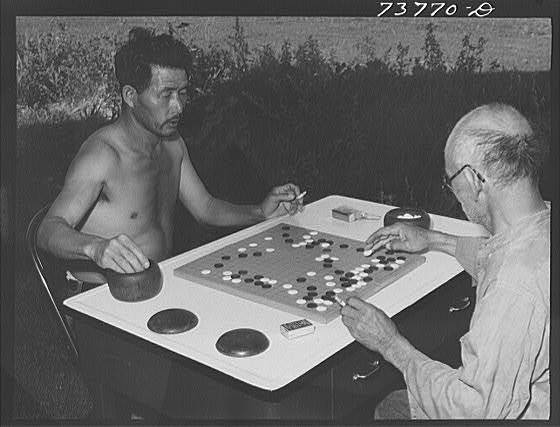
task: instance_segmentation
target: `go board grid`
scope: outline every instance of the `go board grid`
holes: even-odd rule
[[[174,269],[175,276],[312,320],[325,324],[340,316],[340,308],[333,297],[336,293],[342,299],[352,296],[368,299],[393,282],[407,274],[425,262],[425,257],[415,254],[379,250],[369,256],[364,256],[364,244],[358,241],[284,223],[280,223],[252,236],[221,248]]]

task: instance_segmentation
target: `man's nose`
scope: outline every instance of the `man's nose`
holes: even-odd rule
[[[179,95],[178,94],[174,94],[171,99],[170,102],[170,110],[175,114],[180,114],[182,113],[184,108],[184,104]]]

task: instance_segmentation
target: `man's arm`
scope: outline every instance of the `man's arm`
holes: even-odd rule
[[[124,235],[117,236],[113,239],[105,239],[101,237],[76,231],[75,227],[94,204],[100,195],[107,172],[116,165],[117,157],[113,149],[106,144],[88,141],[82,147],[69,167],[62,190],[49,209],[38,230],[37,238],[38,246],[58,257],[66,259],[91,259],[103,268],[111,268],[116,271],[123,272],[141,271],[149,261],[130,239]]]
[[[383,311],[357,298],[350,297],[342,311],[342,320],[356,339],[368,348],[378,352],[404,374],[412,410],[419,408],[424,416],[431,418],[516,418],[522,414],[531,397],[530,392],[531,379],[535,369],[535,361],[539,353],[546,354],[549,328],[546,308],[530,292],[511,289],[511,281],[522,280],[530,284],[532,279],[528,273],[523,277],[518,271],[505,278],[504,285],[497,285],[479,300],[470,331],[461,338],[462,367],[456,369],[431,359],[413,347],[408,340],[399,333],[394,323]],[[531,289],[529,284],[524,289]]]
[[[299,193],[299,188],[290,184],[274,188],[262,205],[237,205],[214,197],[208,192],[193,166],[184,143],[181,139],[182,157],[179,193],[179,197],[184,206],[189,210],[198,221],[211,225],[220,226],[245,225],[253,224],[282,213],[293,213],[302,207],[301,200],[294,200]]]
[[[487,238],[481,237],[466,237],[458,236],[401,223],[397,223],[390,226],[380,228],[367,238],[366,243],[366,249],[374,251],[383,246],[386,246],[394,250],[402,250],[410,252],[418,252],[426,250],[434,250],[443,252],[455,257],[457,260],[470,275],[474,277],[475,271],[476,258],[480,245]]]

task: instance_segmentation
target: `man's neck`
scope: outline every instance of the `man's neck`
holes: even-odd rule
[[[513,226],[525,218],[535,214],[547,208],[536,184],[525,181],[514,186],[497,192],[494,197],[494,208],[491,213],[493,229],[493,234],[498,234]]]
[[[132,150],[146,153],[147,154],[151,154],[159,145],[161,141],[161,137],[151,132],[139,123],[129,109],[123,109],[123,111],[117,122],[118,125],[126,135],[125,140],[127,146]]]

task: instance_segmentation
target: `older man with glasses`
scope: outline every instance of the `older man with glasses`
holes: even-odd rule
[[[540,194],[538,183],[547,147],[536,138],[528,121],[513,107],[501,104],[492,104],[479,107],[465,115],[452,130],[445,148],[446,174],[442,182],[457,198],[469,220],[483,225],[490,233],[490,238],[460,237],[402,224],[397,224],[379,229],[368,238],[368,250],[385,246],[391,249],[409,251],[438,250],[455,256],[477,284],[476,303],[469,330],[461,339],[462,365],[456,369],[429,358],[413,347],[398,331],[394,323],[383,311],[357,298],[350,298],[342,310],[343,322],[356,339],[370,349],[378,352],[403,373],[407,388],[391,393],[376,409],[376,418],[443,418],[548,419],[550,414],[549,344],[550,324],[550,210]]]

